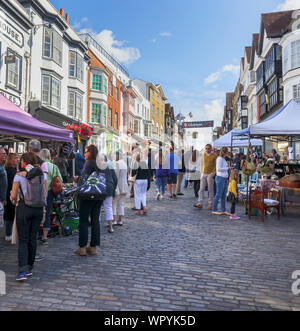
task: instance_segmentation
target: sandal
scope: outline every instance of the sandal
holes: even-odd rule
[[[196,208],[202,210],[203,208],[201,204],[197,204],[193,206]]]

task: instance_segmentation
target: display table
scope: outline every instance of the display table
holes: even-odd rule
[[[276,182],[277,181],[273,180],[260,179],[259,182],[261,186],[262,191],[263,190],[270,191],[274,188],[275,188],[276,184]]]
[[[300,208],[300,190],[299,188],[297,189],[281,187],[276,187],[276,189],[280,190],[281,194],[281,212],[284,217],[286,214],[286,207],[289,206],[299,206]]]

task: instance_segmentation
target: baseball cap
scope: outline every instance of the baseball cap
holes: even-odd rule
[[[36,140],[31,140],[29,143],[29,147],[32,148],[33,151],[36,152],[40,152],[41,148],[41,144],[40,141]]]

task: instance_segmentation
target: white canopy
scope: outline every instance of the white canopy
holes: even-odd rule
[[[250,126],[248,130],[248,134],[252,135],[261,136],[300,136],[300,105],[294,100],[292,100],[272,116],[266,120],[260,123],[256,124]]]
[[[231,137],[234,136],[237,131],[233,130],[220,138],[213,143],[213,148],[230,147],[231,145]],[[241,148],[246,147],[248,147],[248,139],[234,139],[232,142],[232,146],[235,147]],[[263,145],[263,141],[259,139],[251,139],[251,142],[252,146],[261,146]]]

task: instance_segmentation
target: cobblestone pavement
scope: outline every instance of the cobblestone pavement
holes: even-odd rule
[[[108,234],[103,224],[101,228],[101,249],[98,256],[81,258],[73,253],[77,243],[77,235],[70,237],[60,237],[50,240],[48,247],[39,247],[39,252],[45,254],[46,260],[36,264],[34,277],[25,283],[17,283],[15,279],[17,268],[17,250],[0,239],[0,245],[5,245],[5,249],[0,252],[0,269],[6,272],[7,282],[7,295],[0,297],[0,310],[192,310],[300,310],[300,297],[292,294],[292,273],[296,270],[300,270],[300,256],[299,252],[300,234],[299,210],[280,221],[271,216],[262,224],[258,218],[249,221],[244,215],[241,221],[231,221],[225,216],[212,217],[207,210],[200,211],[193,208],[194,201],[191,190],[187,190],[184,197],[173,200],[156,201],[153,188],[149,194],[149,213],[147,217],[138,217],[131,209],[134,200],[127,199],[127,213],[124,228],[117,228],[114,235]]]

